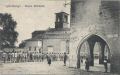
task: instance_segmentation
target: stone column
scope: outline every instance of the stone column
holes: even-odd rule
[[[88,39],[88,42],[90,50],[90,57],[89,62],[90,60],[90,66],[94,66],[94,57],[93,50],[94,52],[95,41],[91,40],[93,39]]]
[[[105,43],[104,42],[100,42],[101,50],[100,48],[99,59],[99,64],[103,64],[104,58],[105,45]]]

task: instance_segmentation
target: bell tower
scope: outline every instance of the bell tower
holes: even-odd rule
[[[55,29],[68,28],[69,28],[68,21],[68,15],[70,15],[64,12],[58,12],[60,13],[56,13],[56,18],[55,25]]]

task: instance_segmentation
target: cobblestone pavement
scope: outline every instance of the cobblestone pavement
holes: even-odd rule
[[[37,75],[35,74],[42,75],[116,75],[118,74],[105,73],[97,71],[93,71],[87,72],[83,70],[72,68],[66,67],[68,66],[63,66],[63,62],[52,62],[52,65],[50,66],[46,63],[48,62],[27,62],[25,63],[9,63],[1,64],[0,67],[0,75],[29,75],[33,74]]]

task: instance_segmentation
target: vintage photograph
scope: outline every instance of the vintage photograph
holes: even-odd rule
[[[120,75],[120,0],[0,0],[0,75]]]

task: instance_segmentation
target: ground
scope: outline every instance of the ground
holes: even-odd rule
[[[25,63],[9,63],[1,64],[0,67],[0,75],[17,75],[15,74],[20,75],[24,75],[28,74],[27,75],[33,74],[37,75],[35,74],[42,75],[49,75],[47,74],[52,75],[118,75],[116,74],[106,73],[97,71],[93,71],[87,72],[84,70],[82,70],[74,68],[70,68],[67,66],[63,66],[63,62],[52,62],[51,66],[48,65],[47,62],[27,62]],[[91,68],[92,70],[94,69],[98,69],[96,68]]]

